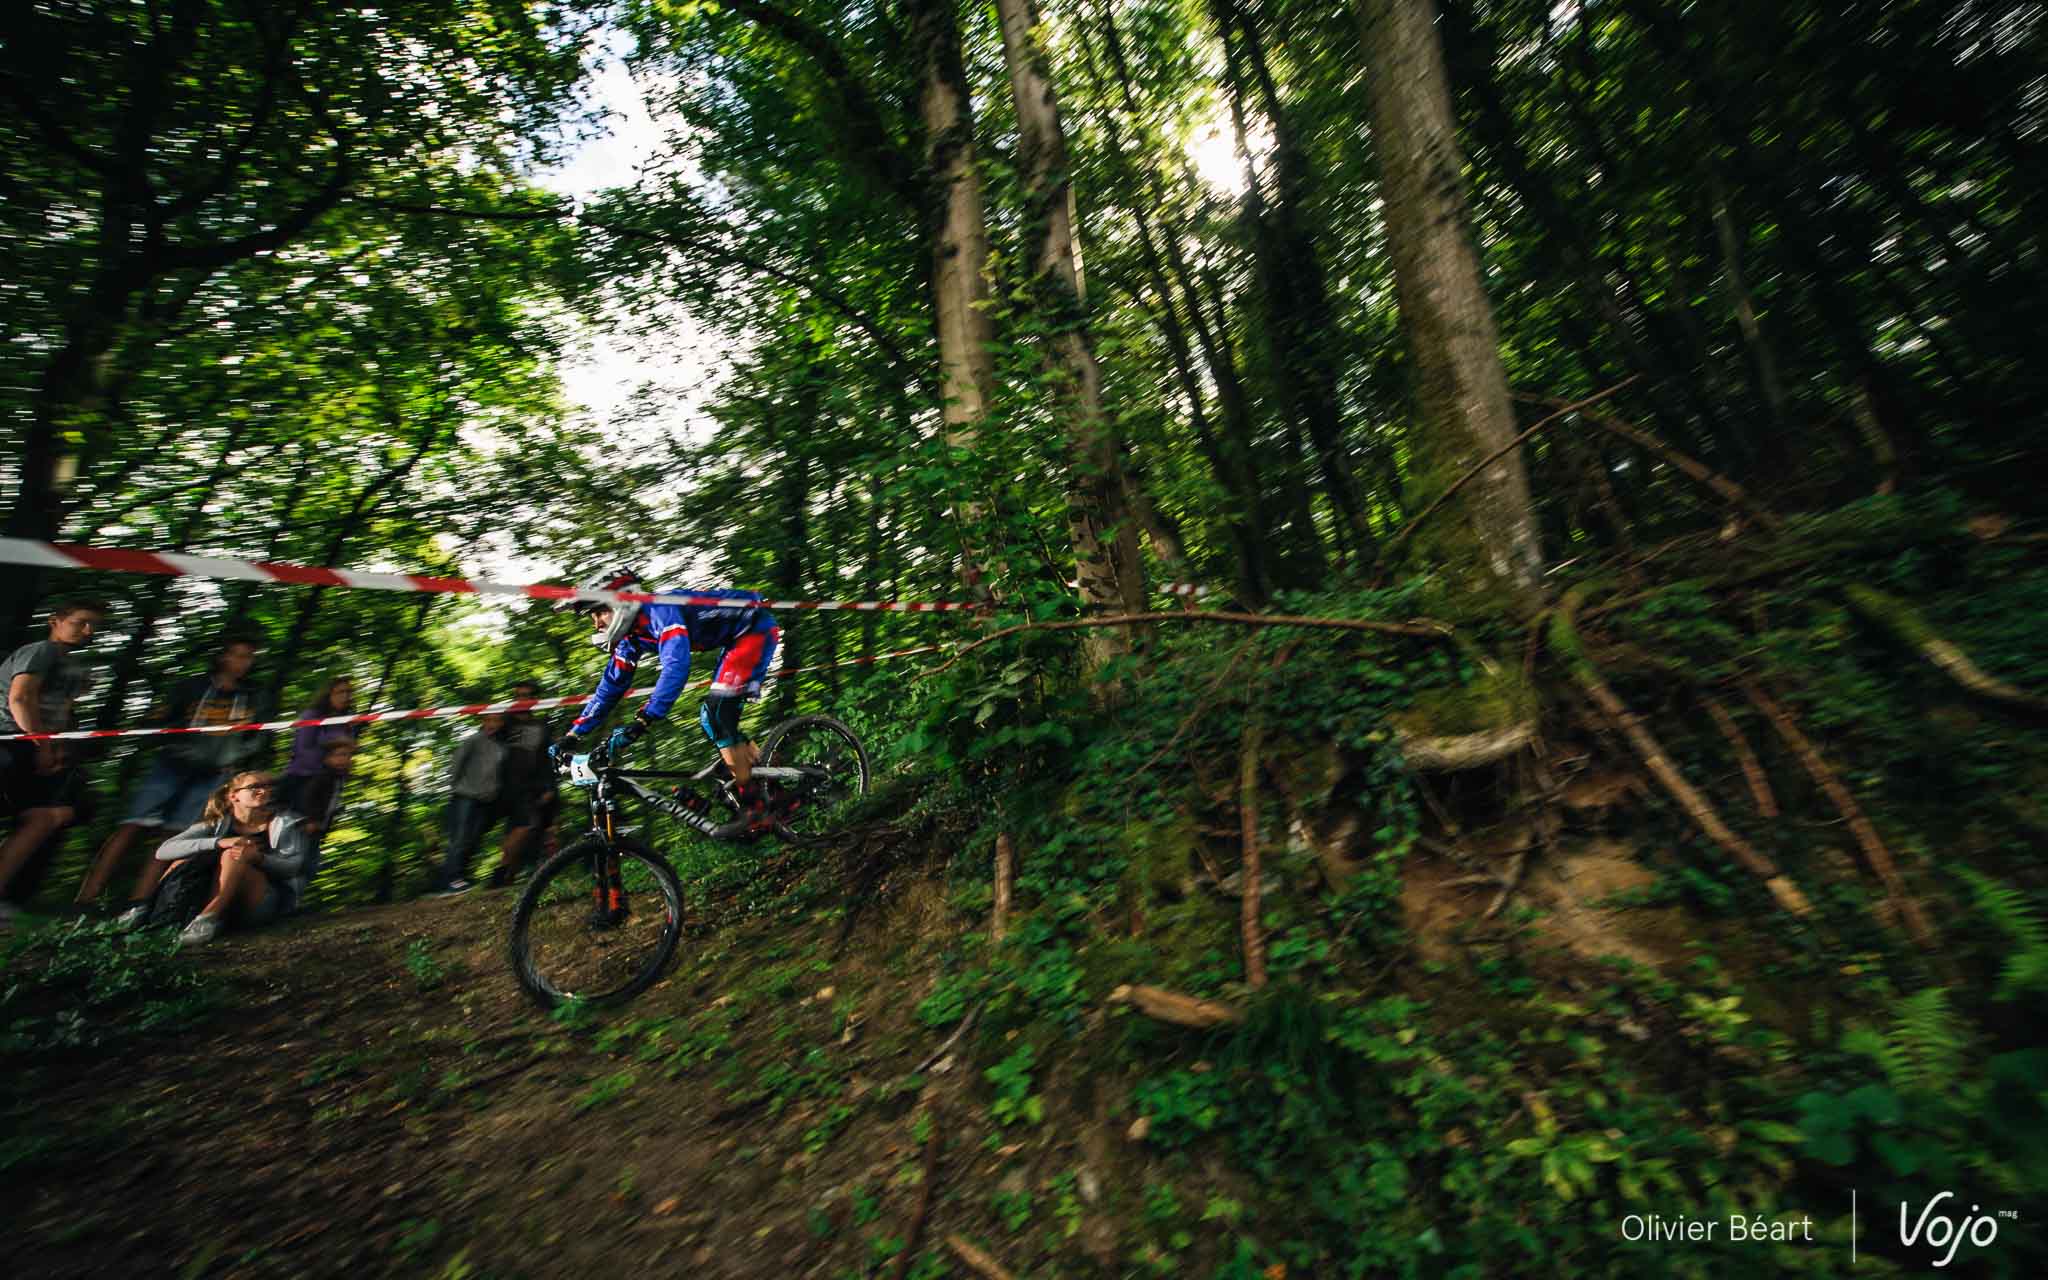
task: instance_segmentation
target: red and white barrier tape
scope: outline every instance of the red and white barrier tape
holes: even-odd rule
[[[105,739],[172,735],[272,731],[318,726],[359,725],[381,722],[438,719],[581,706],[591,695],[509,700],[491,703],[368,712],[317,718],[228,725],[188,726],[72,731],[55,733],[0,735],[0,742]],[[784,669],[771,673],[770,679],[875,663],[883,660],[944,651],[945,646],[928,645],[820,666]],[[645,698],[652,693],[652,687],[626,691],[622,699]]]
[[[304,585],[413,592],[512,596],[552,600],[574,600],[729,606],[734,602],[724,597],[599,590],[549,584],[520,584],[303,566],[280,563],[97,547],[0,537],[0,562],[58,569],[87,569],[121,573],[203,577],[222,580],[275,582]],[[760,606],[771,609],[822,611],[965,612],[985,611],[986,606],[970,602],[851,602],[763,600]]]

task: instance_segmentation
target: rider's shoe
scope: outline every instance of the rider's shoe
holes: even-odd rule
[[[756,838],[774,832],[778,823],[778,815],[772,810],[767,798],[759,787],[741,788],[736,795],[741,809],[733,819],[715,828],[709,833],[715,840],[738,840]]]

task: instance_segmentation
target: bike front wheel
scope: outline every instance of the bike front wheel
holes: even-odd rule
[[[609,843],[594,833],[557,854],[537,869],[515,908],[509,942],[510,962],[521,988],[544,1010],[571,1000],[597,1005],[624,1001],[653,985],[674,953],[680,937],[683,908],[682,891],[673,871],[659,855],[637,841],[620,839]]]
[[[869,793],[870,766],[862,744],[849,726],[827,715],[806,715],[773,726],[761,741],[761,765],[800,770],[799,780],[778,782],[777,807],[784,812],[777,826],[781,837],[799,845],[816,845],[844,834],[856,804]]]

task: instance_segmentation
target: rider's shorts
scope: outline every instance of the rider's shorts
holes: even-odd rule
[[[762,612],[753,630],[737,639],[724,650],[706,697],[757,697],[779,647],[780,631],[771,614]]]

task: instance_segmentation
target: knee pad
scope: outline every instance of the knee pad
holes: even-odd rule
[[[744,698],[740,696],[711,695],[705,698],[700,711],[700,725],[713,746],[722,749],[733,747],[743,740],[739,727]]]

